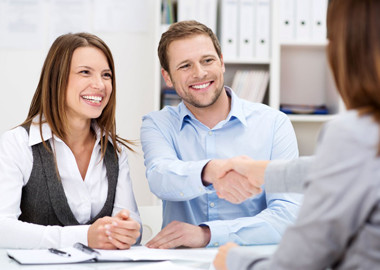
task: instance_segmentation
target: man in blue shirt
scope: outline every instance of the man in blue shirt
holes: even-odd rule
[[[248,192],[242,188],[230,191],[236,195],[236,205],[218,197],[213,184],[218,178],[218,168],[223,165],[223,160],[235,156],[245,155],[257,160],[292,159],[298,157],[297,143],[293,128],[289,120],[284,114],[265,105],[246,101],[238,98],[229,87],[224,86],[224,64],[219,43],[213,32],[207,27],[195,21],[183,21],[172,25],[161,37],[158,52],[161,64],[161,72],[167,85],[174,88],[183,101],[176,107],[166,107],[160,111],[150,113],[144,117],[141,130],[141,140],[145,158],[146,172],[151,191],[163,201],[163,229],[146,246],[154,248],[171,248],[181,246],[193,247],[218,246],[230,241],[243,245],[278,243],[286,227],[295,220],[301,199],[300,195],[275,193],[271,194],[261,193],[242,202],[239,201],[239,194]],[[225,176],[225,181],[233,181],[242,176],[232,171]]]

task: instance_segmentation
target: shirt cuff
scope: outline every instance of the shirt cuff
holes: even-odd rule
[[[210,222],[206,222],[199,225],[200,226],[207,226],[210,228],[210,232],[211,236],[210,241],[206,247],[218,247],[228,242],[229,240],[229,236],[230,232],[228,228],[228,226],[224,225],[225,222],[221,221],[214,221]]]
[[[87,234],[88,236],[88,230],[90,226],[91,225],[79,225],[75,226],[66,226],[62,227],[61,238],[61,242],[60,246],[63,247],[72,247],[75,243],[79,242],[83,244],[88,245],[88,239]]]

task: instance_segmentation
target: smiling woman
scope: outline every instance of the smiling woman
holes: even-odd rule
[[[26,120],[16,128],[4,133],[0,140],[0,240],[0,248],[45,248],[70,246],[77,242],[82,242],[93,248],[116,249],[126,249],[140,240],[140,219],[132,189],[126,150],[131,149],[131,142],[116,136],[115,119],[115,105],[116,101],[115,74],[113,58],[108,46],[98,37],[87,33],[65,34],[57,38],[50,49],[41,72],[40,80],[33,98]]]

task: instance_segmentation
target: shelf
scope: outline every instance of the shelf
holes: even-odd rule
[[[227,64],[242,64],[253,65],[258,64],[269,65],[271,60],[269,59],[224,59],[224,63]]]
[[[298,114],[287,114],[287,115],[292,122],[326,122],[333,119],[335,116],[336,118],[336,114],[320,115],[316,115]]]
[[[280,46],[284,46],[295,47],[299,46],[300,47],[325,47],[328,43],[328,41],[326,40],[322,41],[284,41],[280,42]]]

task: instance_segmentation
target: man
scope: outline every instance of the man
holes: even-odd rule
[[[246,197],[250,189],[243,186],[230,191],[235,197],[235,204],[219,198],[214,188],[218,173],[225,159],[239,155],[244,155],[257,160],[290,159],[298,157],[297,143],[291,123],[285,115],[263,104],[256,104],[239,99],[230,88],[224,86],[223,74],[225,69],[219,43],[213,32],[204,25],[194,21],[184,21],[173,24],[161,37],[158,52],[162,68],[161,72],[167,85],[174,88],[183,101],[176,107],[167,107],[158,112],[153,112],[144,116],[141,131],[141,140],[145,158],[146,172],[151,191],[163,200],[163,230],[147,243],[148,248],[171,248],[181,246],[193,247],[218,246],[230,241],[240,244],[265,244],[278,243],[285,228],[295,220],[301,196],[292,194],[268,194],[264,192],[257,196],[241,202],[239,198]],[[236,181],[244,177],[231,170],[225,177],[225,181]]]

